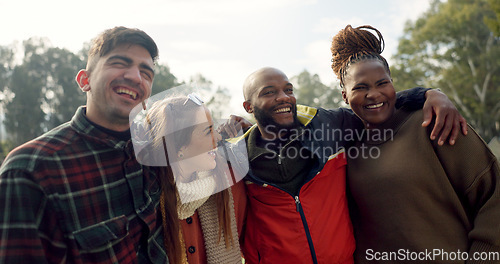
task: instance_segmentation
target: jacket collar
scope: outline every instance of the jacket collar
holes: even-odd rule
[[[318,110],[316,108],[303,105],[297,105],[297,117],[299,121],[302,125],[307,126],[312,121]],[[255,124],[249,129],[241,136],[234,139],[236,142],[245,138],[246,140],[249,137],[251,132],[255,129],[257,129],[257,124]]]

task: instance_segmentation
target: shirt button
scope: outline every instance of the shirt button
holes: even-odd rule
[[[188,217],[186,220],[187,224],[192,224],[192,220],[193,222],[192,217]]]
[[[190,246],[188,249],[188,252],[192,254],[195,253],[196,250],[194,246]]]

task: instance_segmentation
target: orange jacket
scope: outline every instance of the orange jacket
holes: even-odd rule
[[[185,242],[186,254],[189,263],[192,264],[207,263],[207,259],[205,247],[205,242],[203,237],[203,233],[200,220],[198,215],[198,211],[196,210],[194,215],[184,220],[180,220],[181,228],[183,232],[183,237]],[[247,201],[247,198],[245,194],[245,187],[242,180],[231,187],[234,203],[235,219],[231,219],[232,222],[236,220],[238,235],[240,236],[243,228],[245,217]],[[221,243],[224,243],[223,238]]]
[[[288,193],[270,185],[261,185],[247,182],[247,191],[249,202],[244,245],[244,254],[247,263],[353,263],[353,254],[355,247],[352,227],[347,206],[345,181],[346,169],[346,159],[343,151],[328,160],[321,172],[302,186],[298,196],[293,197]],[[317,260],[313,262],[313,254]]]
[[[268,182],[262,180],[250,170],[245,178],[247,185],[248,205],[246,226],[243,247],[246,263],[353,263],[353,255],[355,248],[355,242],[347,204],[346,191],[346,156],[343,148],[348,144],[340,135],[331,133],[334,128],[355,127],[353,113],[342,109],[328,110],[297,105],[298,119],[304,125],[305,131],[297,137],[301,145],[315,155],[319,163],[318,167],[311,168],[305,182],[296,194],[291,194]],[[268,153],[251,149],[256,147],[250,136],[254,127],[245,134],[251,162],[251,166],[263,166],[258,170],[262,173],[262,168],[270,173],[285,173],[289,169],[293,169],[293,160],[279,160],[282,155],[270,159]],[[286,152],[285,147],[280,150]]]

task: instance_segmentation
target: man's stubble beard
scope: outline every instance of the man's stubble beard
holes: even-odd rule
[[[297,117],[297,111],[296,106],[292,106],[293,117],[293,121],[291,124],[287,125],[278,124],[267,112],[267,111],[261,109],[257,107],[254,107],[254,116],[257,121],[266,131],[274,133],[282,132],[291,130],[301,126],[301,124]]]

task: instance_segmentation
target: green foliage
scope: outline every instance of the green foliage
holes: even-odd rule
[[[15,145],[21,144],[70,119],[75,110],[75,106],[84,104],[85,96],[79,90],[74,80],[75,72],[85,66],[80,58],[67,50],[51,47],[46,39],[32,38],[23,42],[24,54],[21,64],[8,68],[6,73],[0,78],[9,92],[4,94],[10,94],[13,99],[4,101],[5,110],[5,127]],[[9,60],[14,51],[2,53],[2,60]]]
[[[205,77],[201,74],[198,73],[190,77],[188,84],[192,87],[199,93],[204,93],[209,92],[212,90],[213,82]]]
[[[56,48],[49,48],[46,53],[47,64],[40,70],[47,71],[47,78],[45,86],[46,89],[44,93],[46,103],[49,108],[45,111],[50,113],[47,119],[47,130],[67,121],[71,119],[77,106],[84,105],[86,101],[86,97],[76,84],[75,77],[76,73],[81,69],[85,68],[85,62],[79,57],[68,50]]]
[[[205,100],[205,104],[211,112],[213,118],[216,119],[228,118],[231,113],[229,103],[231,100],[231,96],[228,89],[224,87],[218,87],[214,92],[213,82],[200,74],[196,74],[191,77],[189,81],[189,85],[194,88],[196,93],[197,93]]]
[[[155,76],[153,85],[152,89],[152,93],[153,95],[161,92],[167,89],[169,89],[179,85],[178,81],[177,83],[177,78],[170,72],[170,68],[168,66],[164,65],[156,65],[155,70]]]
[[[0,45],[0,92],[3,92],[5,88],[6,88],[8,84],[9,74],[11,73],[12,69],[14,66],[14,52],[12,48],[10,47],[1,47]]]
[[[218,87],[215,92],[214,94],[206,104],[207,106],[211,111],[211,113],[214,119],[219,119],[228,118],[231,113],[229,113],[226,111],[228,107],[228,102],[230,102],[231,98],[231,96],[228,89],[223,87]]]
[[[315,107],[330,108],[338,108],[342,104],[342,100],[341,91],[337,88],[329,87],[322,83],[318,75],[317,74],[311,75],[306,69],[298,75],[291,78],[291,79],[294,84],[296,89],[294,92],[296,96],[298,104],[301,104]]]
[[[11,136],[14,144],[19,145],[25,142],[26,140],[42,134],[44,131],[45,114],[42,109],[42,105],[44,97],[42,90],[45,89],[45,82],[47,78],[43,68],[46,63],[44,54],[46,50],[45,40],[41,39],[30,39],[23,43],[25,52],[22,65],[18,65],[13,69],[8,88],[14,94],[14,98],[5,104],[5,118],[4,122],[6,130]]]
[[[496,19],[495,13],[485,0],[450,0],[444,3],[435,0],[428,11],[413,23],[407,23],[404,35],[399,44],[397,53],[394,58],[396,63],[391,69],[392,74],[396,87],[404,89],[417,85],[421,86],[441,88],[454,101],[461,112],[467,120],[486,141],[499,134],[500,112],[500,48],[500,40],[484,22],[488,19]]]
[[[15,95],[13,99],[5,104],[5,118],[4,123],[6,131],[11,135],[13,143],[17,146],[43,133],[43,124],[45,120],[45,114],[41,108],[43,95],[41,89],[44,85],[44,81],[42,77],[35,73],[30,69],[30,65],[18,65],[13,71],[9,88]]]
[[[487,2],[492,10],[495,12],[496,16],[495,18],[491,18],[487,17],[484,18],[485,24],[487,24],[490,29],[496,36],[500,37],[500,1],[496,0],[487,0]]]

